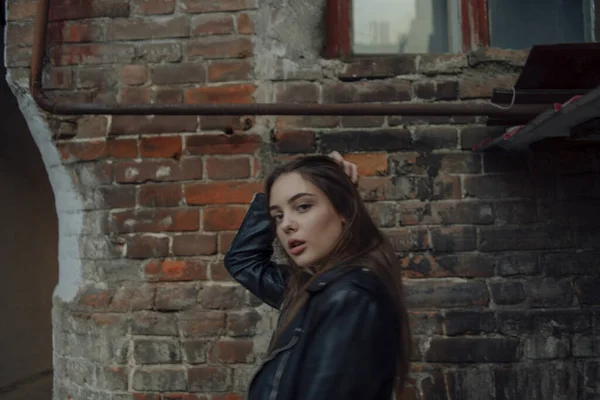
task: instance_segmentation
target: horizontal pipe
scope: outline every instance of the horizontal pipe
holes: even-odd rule
[[[381,104],[348,103],[344,104],[231,104],[227,105],[213,104],[110,104],[58,101],[50,99],[45,95],[42,85],[43,62],[45,54],[49,10],[49,0],[39,0],[35,24],[35,34],[31,60],[30,79],[30,89],[33,97],[40,108],[49,113],[63,115],[259,115],[383,115],[406,116],[476,116],[533,118],[548,108],[548,104],[513,105],[510,109],[503,109],[488,103],[417,103]]]

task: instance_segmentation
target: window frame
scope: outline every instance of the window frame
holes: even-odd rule
[[[352,47],[352,0],[327,0],[326,7],[326,38],[325,57],[333,59],[346,59],[358,57],[366,57],[370,55],[354,54]],[[460,42],[460,50],[465,53],[478,47],[490,47],[490,27],[488,17],[487,0],[457,0],[460,12],[459,23],[458,27],[461,35]],[[600,0],[592,0],[596,10],[592,18],[594,20],[593,29],[595,40],[600,40],[599,34],[600,28]],[[392,54],[386,55],[381,56],[393,56]]]

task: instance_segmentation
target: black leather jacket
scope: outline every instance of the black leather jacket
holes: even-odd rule
[[[396,372],[395,359],[396,331],[392,308],[382,283],[369,270],[340,268],[331,271],[316,280],[309,288],[309,300],[295,318],[279,336],[270,353],[249,384],[247,400],[391,400]],[[274,233],[268,210],[265,194],[260,193],[255,196],[240,228],[225,258],[225,266],[234,278],[264,302],[279,309],[286,289],[287,270],[271,261]]]

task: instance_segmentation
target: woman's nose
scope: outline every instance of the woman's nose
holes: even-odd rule
[[[297,230],[297,225],[296,221],[292,218],[285,218],[283,222],[283,228],[285,233],[293,232]]]

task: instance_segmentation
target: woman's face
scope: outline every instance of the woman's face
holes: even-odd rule
[[[272,186],[270,196],[270,214],[275,220],[277,236],[285,251],[298,266],[303,267],[313,266],[327,255],[337,243],[342,233],[344,220],[336,211],[327,197],[322,191],[302,177],[299,173],[294,172],[280,176]]]

